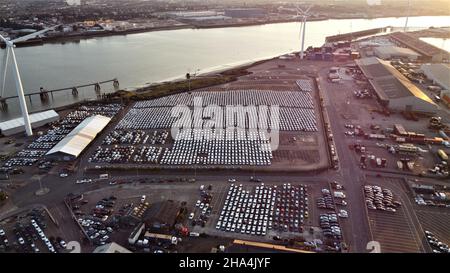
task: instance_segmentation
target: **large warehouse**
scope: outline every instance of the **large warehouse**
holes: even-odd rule
[[[422,91],[398,71],[388,62],[375,57],[356,60],[357,64],[368,79],[375,91],[379,101],[383,105],[394,111],[407,111],[427,113],[435,113],[437,110],[437,105]]]
[[[386,46],[380,46],[375,48],[374,50],[374,54],[378,57],[382,59],[386,59],[401,58],[412,60],[416,60],[421,56],[418,53],[408,48],[407,48],[388,45]]]
[[[391,34],[390,33],[390,37],[397,43],[407,47],[421,54],[421,59],[425,61],[434,62],[441,62],[445,59],[449,60],[449,53],[437,47],[427,43],[421,40],[409,33],[401,32],[395,32]]]
[[[36,113],[29,115],[31,126],[32,128],[36,128],[55,121],[59,120],[59,114],[53,110],[50,110],[42,112]],[[24,121],[23,117],[19,117],[14,119],[3,122],[0,123],[0,133],[5,136],[9,136],[18,133],[25,132]]]
[[[96,137],[107,125],[110,122],[111,118],[99,115],[95,115],[87,118],[84,120],[65,137],[49,151],[48,151],[46,155],[55,159],[67,161],[76,159],[81,153]]]

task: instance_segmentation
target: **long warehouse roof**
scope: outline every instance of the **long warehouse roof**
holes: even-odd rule
[[[434,46],[419,39],[408,33],[400,32],[395,32],[389,35],[391,36],[391,37],[407,46],[423,55],[431,57],[434,55],[440,54],[444,51]]]
[[[59,117],[58,113],[53,110],[50,110],[42,112],[36,113],[29,115],[31,125],[32,124],[38,122],[47,120]],[[24,121],[23,117],[19,117],[11,120],[5,121],[0,123],[0,130],[2,131],[6,131],[11,129],[20,127],[24,127]]]
[[[371,83],[379,97],[385,100],[413,96],[431,104],[435,104],[426,94],[417,87],[388,62],[375,57],[370,57],[368,58],[358,59],[356,62]]]
[[[88,146],[90,142],[94,140],[98,133],[102,131],[107,125],[110,122],[111,118],[99,115],[95,115],[87,118],[84,120],[56,145],[49,151],[48,150],[47,155],[53,154],[59,152],[67,154],[78,157],[81,152]]]

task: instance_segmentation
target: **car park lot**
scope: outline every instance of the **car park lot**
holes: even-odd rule
[[[381,246],[381,252],[424,252],[428,250],[423,239],[423,228],[419,222],[414,210],[411,198],[407,193],[406,184],[402,178],[397,178],[366,176],[367,184],[360,190],[364,193],[365,187],[370,185],[372,190],[373,186],[380,187],[383,195],[379,200],[386,206],[383,200],[388,201],[384,198],[386,191],[383,192],[383,189],[390,189],[395,200],[402,204],[396,207],[396,212],[377,209],[367,209],[368,220],[372,239],[379,242]]]
[[[221,211],[216,224],[216,229],[221,231],[232,232],[250,235],[265,236],[271,231],[274,233],[281,233],[285,232],[296,233],[303,233],[304,229],[304,224],[309,217],[307,188],[303,185],[297,185],[293,186],[289,183],[277,185],[266,186],[262,183],[254,188],[254,193],[244,189],[242,184],[236,184],[232,183],[225,198],[224,205]]]
[[[420,209],[416,209],[416,213],[423,228],[425,232],[427,231],[432,233],[432,237],[436,238],[436,242],[442,242],[443,244],[450,245],[450,233],[449,229],[450,221],[450,213],[445,211],[438,211],[429,209],[425,210]],[[423,234],[424,237],[430,245],[431,251],[436,250],[441,251],[438,246],[434,244],[430,244],[428,236],[430,234]]]
[[[0,252],[36,253],[49,253],[66,252],[67,243],[61,235],[61,232],[49,216],[47,210],[40,207],[36,207],[30,210],[16,214],[0,221]]]

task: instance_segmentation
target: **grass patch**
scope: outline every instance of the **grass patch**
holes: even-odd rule
[[[200,76],[190,80],[190,90],[188,80],[181,80],[162,83],[155,84],[135,91],[128,91],[120,90],[109,96],[111,98],[127,100],[147,100],[189,91],[227,83],[234,81],[239,77],[251,73],[246,70],[249,66],[229,70],[219,73],[221,74],[210,76]]]

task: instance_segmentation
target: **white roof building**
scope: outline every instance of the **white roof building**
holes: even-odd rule
[[[131,251],[120,245],[116,243],[112,242],[113,243],[106,244],[102,246],[97,247],[93,252],[94,253],[132,253]]]
[[[59,119],[59,115],[56,111],[52,110],[36,113],[29,115],[31,126],[32,128],[36,128],[44,125],[48,123],[53,122]],[[8,136],[19,133],[25,131],[24,125],[24,121],[23,117],[19,117],[14,119],[3,122],[0,123],[0,131],[4,136]]]
[[[96,138],[97,134],[101,132],[107,125],[110,122],[111,118],[99,115],[95,115],[87,118],[84,120],[46,154],[49,155],[60,154],[68,159],[72,159],[78,157],[85,148]]]
[[[427,76],[428,79],[432,80],[434,84],[437,84],[446,90],[450,90],[450,67],[448,64],[438,63],[434,63],[432,64],[425,64],[421,65],[421,69],[423,73]]]

